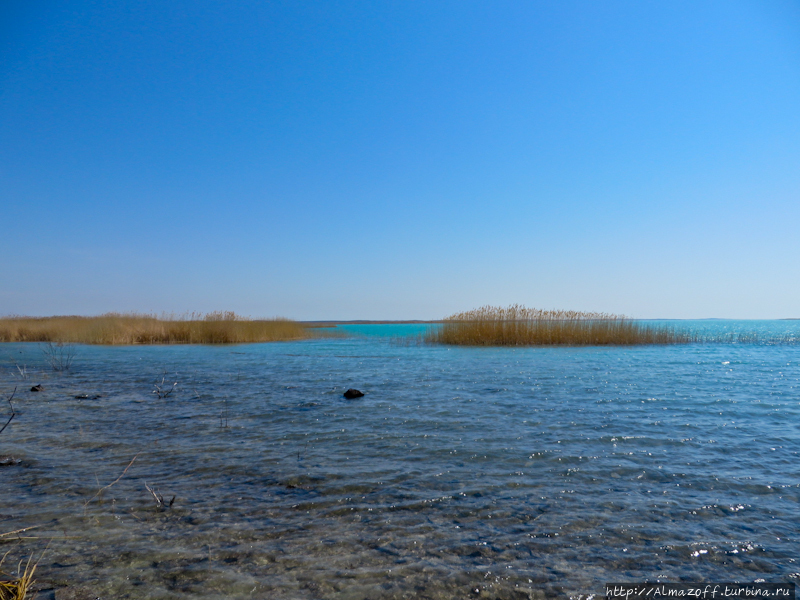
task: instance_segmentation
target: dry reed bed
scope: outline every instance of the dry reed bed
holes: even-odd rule
[[[450,316],[438,327],[430,328],[424,339],[431,343],[477,346],[545,346],[554,345],[577,346],[613,345],[659,345],[689,343],[699,341],[696,335],[677,331],[671,326],[647,324],[621,316],[604,313],[532,309],[519,305],[513,305],[507,308],[488,306]]]
[[[142,344],[205,344],[250,343],[304,339],[310,337],[309,329],[295,322],[283,319],[253,320],[242,318],[230,312],[217,312],[204,315],[193,314],[186,317],[158,317],[150,315],[111,313],[96,317],[62,316],[38,318],[26,317],[12,317],[0,318],[0,342],[45,342],[113,345]]]

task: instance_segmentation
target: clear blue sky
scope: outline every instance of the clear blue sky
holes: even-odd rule
[[[96,314],[108,311],[234,310],[245,315],[317,319],[436,318],[484,304],[522,303],[533,307],[608,311],[638,317],[800,318],[800,4],[787,1],[388,2],[8,1],[0,3],[0,314]]]

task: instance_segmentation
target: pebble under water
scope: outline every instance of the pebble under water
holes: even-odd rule
[[[405,343],[388,335],[419,330],[378,326],[349,329],[365,335],[284,343],[225,346],[78,347],[70,371],[50,371],[37,344],[0,345],[0,394],[11,395],[17,415],[0,436],[0,534],[35,527],[0,539],[0,556],[10,551],[1,569],[14,572],[20,560],[44,552],[36,571],[38,598],[240,599],[561,598],[603,593],[605,582],[684,581],[788,582],[800,579],[800,345],[715,343],[660,347],[524,348],[454,348]],[[350,387],[366,393],[350,401],[341,395]],[[154,387],[172,388],[173,392],[159,399]],[[0,427],[11,409],[2,401]]]

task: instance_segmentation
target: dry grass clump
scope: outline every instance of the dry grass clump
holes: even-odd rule
[[[32,556],[30,557],[23,571],[21,562],[18,568],[19,577],[14,578],[0,579],[0,600],[26,600],[29,591],[34,582],[33,577],[37,564],[31,564]],[[4,562],[0,559],[0,565]]]
[[[302,339],[310,336],[308,329],[297,323],[286,319],[251,320],[227,311],[210,313],[203,315],[194,313],[181,316],[169,315],[158,317],[154,315],[110,313],[95,317],[61,316],[39,318],[27,317],[12,317],[0,318],[0,342],[41,342],[120,345],[131,344],[184,344],[250,343]]]
[[[440,326],[430,328],[425,338],[427,342],[444,344],[482,346],[521,346],[562,345],[573,346],[674,344],[698,341],[693,334],[677,332],[673,327],[643,323],[622,316],[603,313],[531,309],[517,304],[507,308],[486,306],[470,311],[458,313],[446,318]]]

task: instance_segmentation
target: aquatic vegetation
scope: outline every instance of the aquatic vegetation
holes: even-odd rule
[[[698,341],[698,337],[688,332],[677,331],[673,326],[649,324],[622,316],[605,313],[534,309],[518,305],[506,307],[485,306],[474,310],[458,313],[446,318],[440,325],[430,328],[424,337],[426,342],[444,344],[482,346],[528,346],[551,345],[587,346],[594,345],[633,345],[689,343]]]
[[[33,577],[35,571],[38,563],[31,564],[33,556],[31,555],[23,571],[22,564],[18,565],[18,577],[13,578],[0,579],[0,600],[24,600],[28,597],[28,593],[34,582]],[[0,566],[2,566],[3,559],[8,555],[6,553],[0,560]]]
[[[64,355],[56,351],[73,343],[92,344],[171,344],[180,343],[203,344],[230,343],[250,343],[300,339],[310,337],[310,329],[296,322],[284,319],[253,320],[241,317],[230,311],[201,314],[159,316],[147,314],[128,314],[112,313],[91,317],[76,316],[32,317],[10,317],[0,318],[0,342],[42,342],[50,344],[59,367],[64,364]]]

